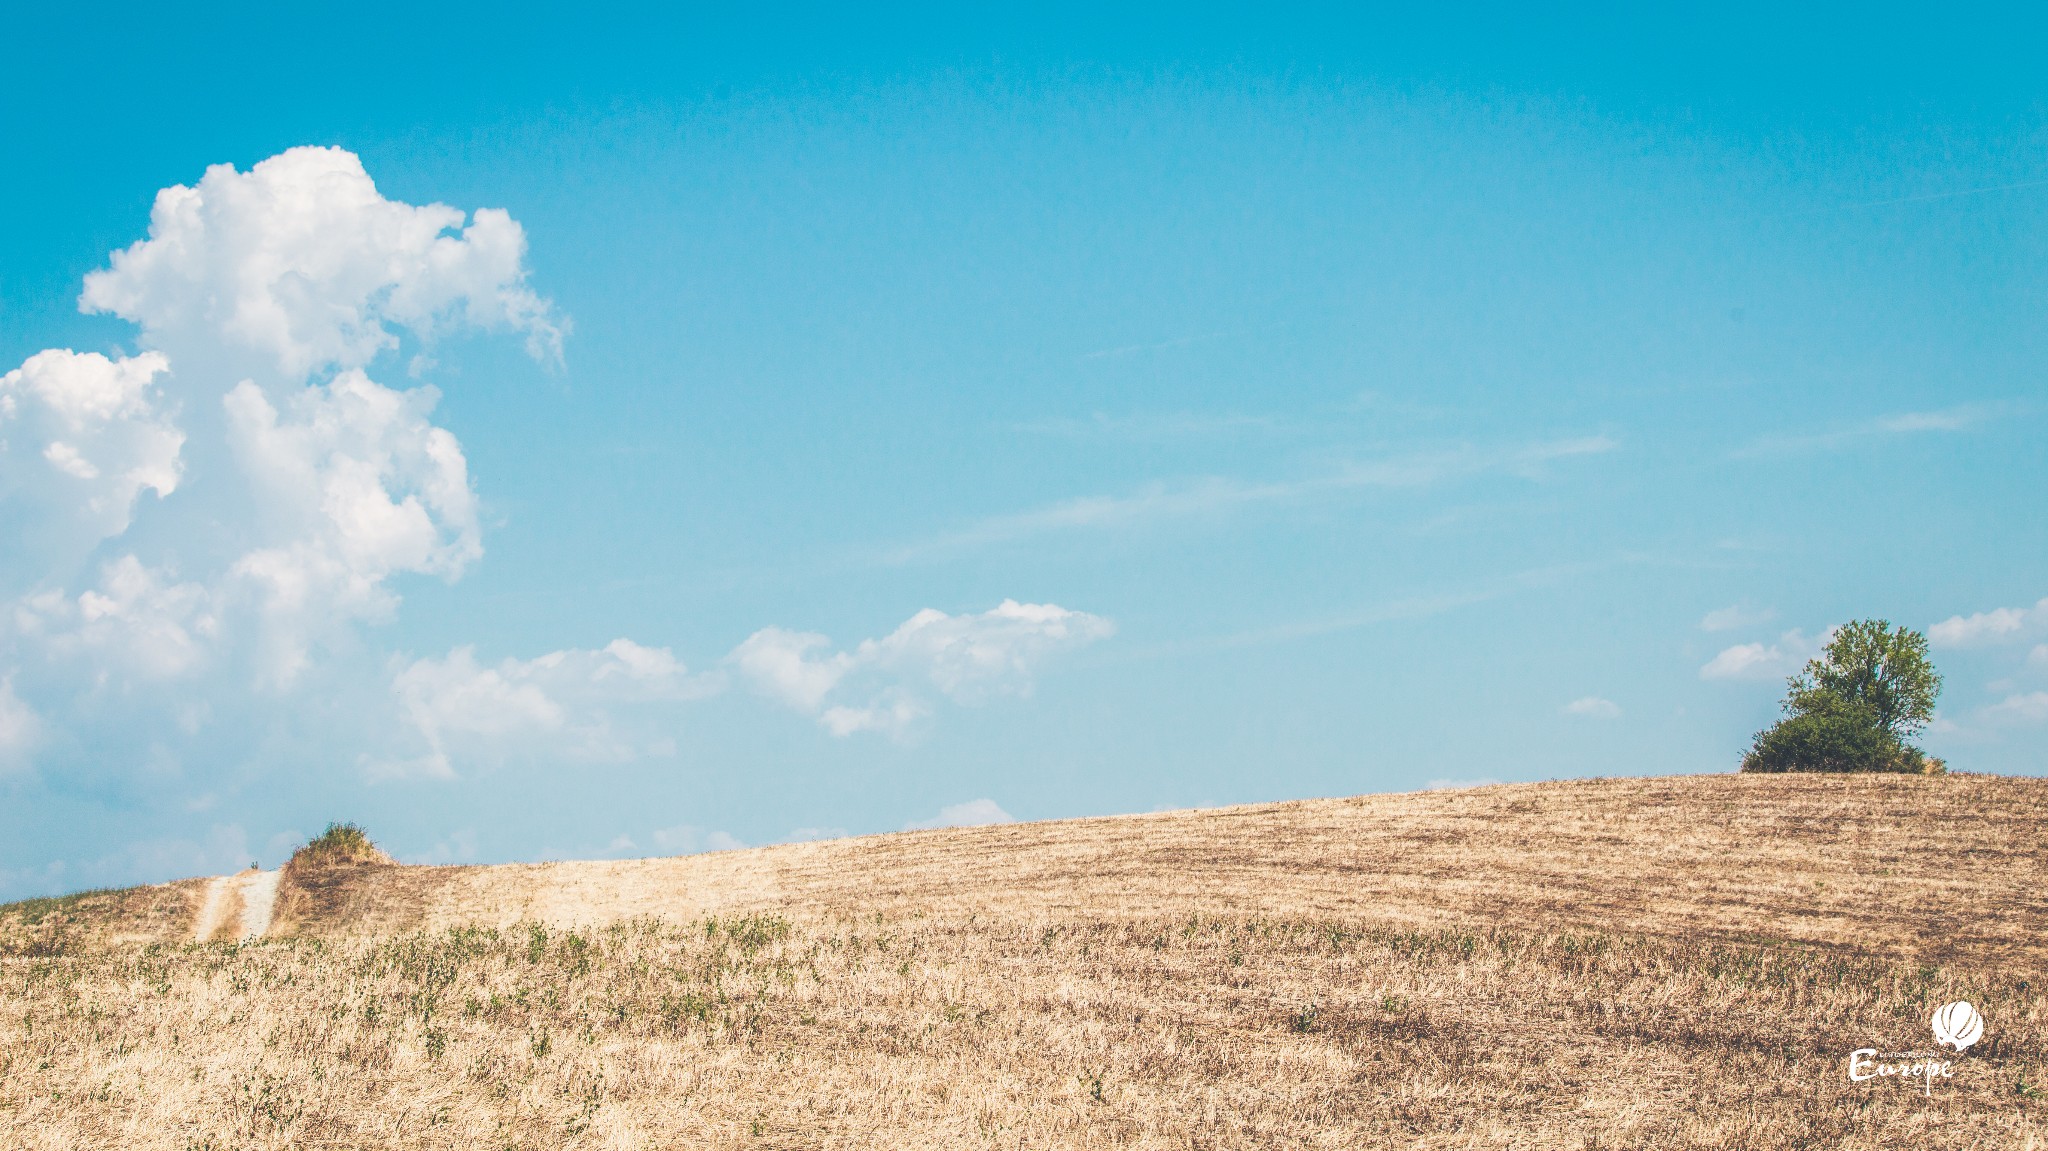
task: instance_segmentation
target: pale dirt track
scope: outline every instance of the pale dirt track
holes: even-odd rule
[[[191,935],[192,941],[203,943],[212,940],[219,932],[227,920],[229,904],[234,883],[233,877],[220,877],[207,881],[204,896],[197,913]]]
[[[271,929],[282,869],[269,871],[249,871],[204,881],[204,892],[189,937],[196,942],[251,940],[263,938]]]
[[[241,910],[239,922],[240,938],[246,940],[262,938],[271,928],[282,869],[249,873],[240,884]]]

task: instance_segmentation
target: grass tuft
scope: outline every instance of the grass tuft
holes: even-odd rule
[[[352,822],[333,822],[319,835],[297,850],[290,860],[294,866],[328,866],[367,863],[391,863],[391,858],[377,847],[363,828]]]

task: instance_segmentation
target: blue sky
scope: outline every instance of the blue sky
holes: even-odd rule
[[[988,23],[941,11],[723,16],[596,7],[565,28],[542,13],[373,11],[319,25],[275,10],[22,16],[20,68],[0,104],[0,531],[0,898],[268,864],[330,819],[358,819],[401,858],[448,862],[683,851],[989,818],[1047,818],[1507,780],[1728,770],[1828,627],[1865,615],[1931,630],[1948,689],[1925,745],[1963,770],[2040,773],[2048,737],[2048,456],[2043,456],[2048,147],[2035,15],[1955,10],[1938,25],[1863,7],[1803,17],[1761,8],[1674,20],[1617,10],[1551,23],[1475,9],[1426,18],[1238,10],[1035,9]]]

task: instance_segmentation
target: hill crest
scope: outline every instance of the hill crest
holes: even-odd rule
[[[1696,939],[1768,939],[1938,961],[2042,958],[2048,942],[2048,863],[2039,847],[2048,818],[2048,779],[1961,775],[1937,777],[1724,775],[1571,780],[901,833],[667,858],[460,866],[412,866],[349,858],[334,867],[287,868],[267,935],[342,935],[531,921],[557,927],[602,925],[644,915],[677,919],[764,912],[805,916],[939,912],[1131,918],[1197,902],[1220,913],[1337,916],[1425,927],[1477,921],[1543,928],[1601,928]],[[195,937],[213,881],[198,879],[73,899],[54,920],[46,900],[0,909],[0,947],[28,950],[37,934],[113,943],[180,942]],[[238,915],[216,912],[220,939],[234,936]],[[1972,912],[1989,900],[2003,910],[1994,917]]]

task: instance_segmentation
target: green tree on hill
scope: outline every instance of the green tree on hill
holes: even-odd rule
[[[1783,707],[1785,718],[1757,735],[1740,768],[1746,772],[1825,772],[1829,771],[1939,773],[1946,767],[1906,742],[1929,723],[1943,682],[1927,657],[1927,641],[1924,634],[1880,620],[1857,620],[1836,630],[1822,655],[1789,680]]]

